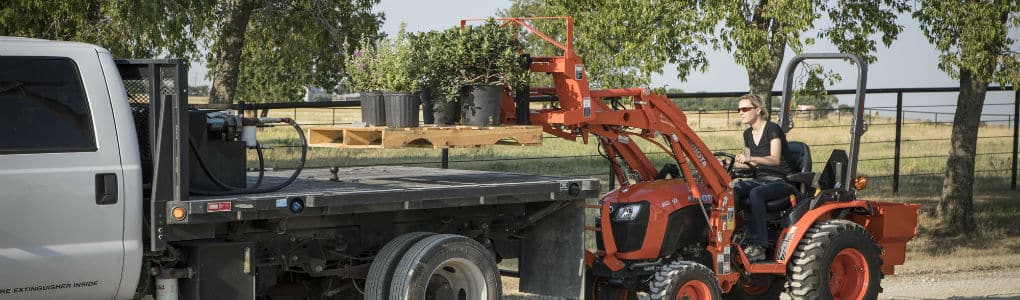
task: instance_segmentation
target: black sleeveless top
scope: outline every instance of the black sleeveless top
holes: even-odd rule
[[[779,138],[781,142],[780,164],[776,166],[757,165],[757,169],[760,175],[783,177],[791,173],[791,170],[786,160],[789,151],[786,136],[779,125],[772,122],[766,121],[763,131],[761,140],[761,144],[756,144],[753,139],[752,128],[748,127],[743,133],[745,147],[750,150],[750,155],[754,157],[765,157],[770,155],[771,149],[770,144],[772,139]]]

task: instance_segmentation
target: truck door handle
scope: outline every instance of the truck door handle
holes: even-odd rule
[[[116,174],[110,173],[103,174],[96,174],[95,180],[96,184],[96,205],[102,205],[117,204],[118,195],[117,180]]]

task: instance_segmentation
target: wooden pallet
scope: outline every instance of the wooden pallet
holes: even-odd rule
[[[541,144],[543,132],[541,126],[527,126],[513,125],[511,126],[481,127],[467,126],[426,126],[411,128],[363,127],[321,127],[308,129],[308,141],[310,147],[355,148],[383,148],[387,149],[404,148],[447,148],[478,147],[496,145],[515,145],[532,146]]]

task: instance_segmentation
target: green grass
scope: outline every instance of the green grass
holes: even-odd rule
[[[861,138],[859,173],[871,177],[869,187],[858,194],[865,199],[923,204],[919,224],[920,235],[908,245],[907,263],[897,269],[899,273],[938,273],[1020,266],[1020,199],[1009,189],[1012,143],[1012,129],[1005,126],[985,126],[980,129],[976,158],[977,178],[974,190],[975,216],[980,230],[970,235],[953,237],[933,236],[932,232],[938,221],[930,215],[941,195],[951,124],[935,124],[913,120],[906,120],[901,132],[900,192],[893,194],[892,183],[895,131],[894,119],[874,116],[869,119],[869,131]],[[573,142],[547,136],[542,146],[533,147],[505,146],[450,150],[451,168],[553,175],[596,177],[606,183],[609,165],[598,153],[597,143]],[[344,149],[310,148],[308,167],[371,165],[376,164],[408,164],[417,166],[440,167],[441,150],[428,149]],[[811,146],[815,171],[819,172],[832,149],[848,149],[850,117],[832,114],[827,119],[813,120],[799,117],[795,119],[796,127],[788,134],[790,140],[802,141]],[[742,146],[741,127],[732,116],[727,120],[725,114],[694,114],[688,115],[688,123],[712,150],[738,152]],[[263,129],[258,138],[265,144],[279,147],[267,151],[268,166],[278,168],[293,168],[296,163],[298,141],[290,127]],[[294,109],[270,111],[270,116],[295,117],[302,124],[342,124],[360,120],[358,108],[346,109]],[[651,155],[656,164],[668,162],[668,155]],[[254,153],[249,154],[249,166],[256,166]],[[642,143],[642,147],[656,153],[662,151]]]

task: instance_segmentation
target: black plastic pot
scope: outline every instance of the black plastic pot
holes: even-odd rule
[[[362,92],[360,96],[362,121],[369,126],[386,126],[385,102],[383,98],[383,94],[380,92]]]
[[[427,88],[422,88],[418,94],[421,105],[422,115],[422,120],[424,124],[435,124],[435,119],[433,105],[433,101],[434,101],[431,89]]]
[[[463,102],[463,109],[464,115],[463,124],[473,126],[491,126],[500,125],[501,108],[503,91],[503,86],[499,85],[474,85],[468,87],[467,94]]]
[[[432,104],[434,124],[441,125],[452,125],[457,123],[460,118],[460,107],[457,101],[453,101],[444,99],[434,99]]]
[[[386,122],[388,127],[393,128],[399,128],[418,127],[419,115],[419,102],[415,95],[408,93],[388,93],[384,95],[386,111]]]

